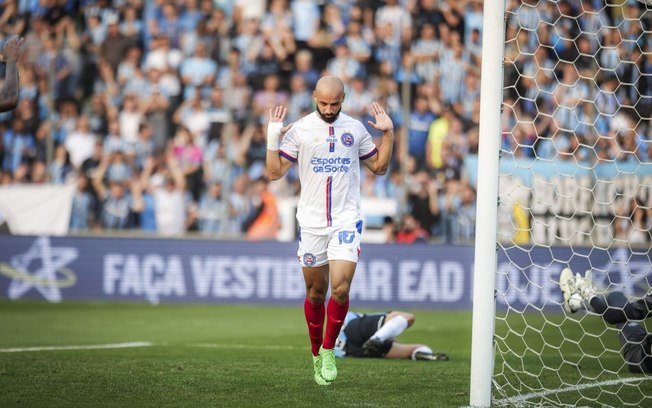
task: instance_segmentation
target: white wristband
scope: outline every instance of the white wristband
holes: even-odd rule
[[[267,149],[275,151],[279,150],[279,138],[281,134],[281,130],[283,126],[282,122],[269,122],[267,129]]]

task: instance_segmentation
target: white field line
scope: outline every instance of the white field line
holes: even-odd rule
[[[108,344],[86,345],[55,346],[32,347],[14,348],[0,348],[0,353],[28,352],[43,351],[54,351],[77,350],[109,349],[131,348],[142,347],[149,347],[153,345],[151,342],[126,342],[124,343],[112,343]]]
[[[301,350],[306,349],[303,347],[288,346],[276,345],[262,345],[256,346],[250,345],[228,344],[204,343],[198,343],[194,344],[187,344],[188,347],[213,348],[234,349],[273,350]]]
[[[543,391],[510,397],[498,400],[494,400],[495,404],[500,405],[523,402],[533,398],[544,397],[548,395],[576,391],[598,387],[616,385],[634,382],[640,382],[648,380],[652,380],[652,377],[628,377],[623,379],[610,380],[594,383],[572,386],[564,388]]]

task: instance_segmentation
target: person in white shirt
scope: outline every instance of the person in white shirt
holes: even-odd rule
[[[65,140],[64,145],[69,155],[70,161],[76,169],[80,169],[84,161],[92,156],[95,148],[96,140],[96,136],[90,130],[89,120],[85,116],[81,116],[77,122],[76,128]]]
[[[317,83],[313,94],[316,110],[284,128],[283,123],[288,108],[280,106],[271,109],[267,133],[267,145],[266,170],[271,180],[277,180],[284,176],[293,163],[298,163],[298,172],[301,185],[301,192],[297,213],[300,230],[298,256],[302,267],[307,290],[304,308],[313,357],[314,379],[320,385],[327,385],[336,379],[337,371],[333,349],[349,307],[349,291],[359,257],[362,226],[360,210],[360,162],[364,163],[373,173],[381,175],[386,173],[392,153],[394,138],[392,121],[381,106],[374,102],[370,109],[376,121],[368,124],[383,133],[382,141],[377,148],[362,122],[340,112],[345,96],[343,80],[335,76],[324,76]],[[324,302],[330,281],[331,296],[326,307]],[[326,326],[324,334],[324,319],[326,315]]]

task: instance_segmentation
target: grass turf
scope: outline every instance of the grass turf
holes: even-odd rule
[[[144,304],[67,302],[60,304],[0,301],[0,349],[51,346],[89,345],[141,341],[152,342],[152,347],[116,349],[0,352],[0,407],[315,407],[460,407],[469,404],[471,312],[415,310],[416,324],[398,338],[404,343],[424,343],[451,356],[449,362],[421,362],[369,359],[338,359],[339,377],[330,387],[320,387],[313,383],[307,333],[301,307],[279,307],[204,305],[148,305]],[[602,406],[645,406],[651,402],[652,382],[641,376],[641,382],[592,387],[591,383],[635,376],[628,373],[619,354],[616,332],[594,316],[579,314],[568,320],[560,313],[501,314],[496,325],[496,382],[504,384],[504,395],[494,390],[495,399],[547,389],[559,389],[588,384],[587,389],[571,390],[530,399],[527,404]],[[523,401],[507,401],[504,406],[523,405]]]
[[[313,381],[307,333],[301,308],[191,305],[150,305],[121,303],[74,303],[50,304],[35,302],[0,302],[0,348],[84,345],[142,341],[153,342],[153,347],[118,349],[41,351],[0,353],[0,407],[257,407],[310,407],[319,406],[342,407],[413,407],[458,406],[468,404],[470,317],[469,312],[446,312],[416,311],[417,324],[401,336],[403,342],[424,342],[451,355],[450,362],[423,362],[353,359],[338,360],[339,377],[330,387],[318,387]]]

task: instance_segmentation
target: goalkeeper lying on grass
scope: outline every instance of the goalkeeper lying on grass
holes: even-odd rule
[[[393,311],[385,313],[371,314],[364,314],[348,311],[344,323],[336,342],[335,349],[335,357],[361,357],[384,358],[438,361],[446,361],[450,358],[444,353],[434,352],[430,347],[420,344],[406,344],[398,343],[394,339],[414,323],[414,316],[410,313],[399,311]]]
[[[647,332],[639,321],[652,317],[652,289],[642,298],[630,302],[621,291],[614,291],[604,294],[598,294],[593,284],[590,269],[583,277],[578,274],[574,275],[570,269],[566,268],[561,272],[559,282],[564,298],[564,308],[567,312],[574,313],[583,308],[600,315],[607,323],[617,325],[619,338],[623,356],[629,367],[629,372],[638,373],[652,374],[652,334]]]

